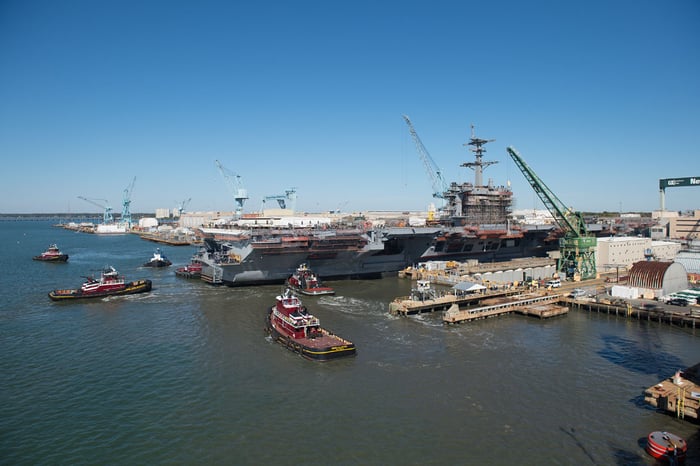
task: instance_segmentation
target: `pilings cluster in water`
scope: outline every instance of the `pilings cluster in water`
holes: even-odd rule
[[[645,402],[657,408],[675,415],[682,419],[686,417],[696,420],[700,420],[700,363],[681,371],[677,371],[673,376],[666,379],[651,387],[647,388],[644,392]]]

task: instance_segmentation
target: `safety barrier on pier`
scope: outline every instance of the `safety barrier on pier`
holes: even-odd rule
[[[516,312],[527,315],[533,315],[543,318],[552,317],[568,313],[568,307],[556,305],[561,298],[560,294],[550,294],[550,295],[538,296],[522,299],[514,299],[498,304],[461,310],[458,306],[454,305],[443,314],[443,322],[450,324],[487,318],[509,313]]]

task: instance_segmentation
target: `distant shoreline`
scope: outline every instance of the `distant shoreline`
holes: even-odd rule
[[[103,219],[103,214],[91,213],[27,213],[5,214],[0,213],[0,221],[36,220],[48,220],[71,221],[93,221],[101,223]],[[132,219],[136,219],[144,217],[152,217],[152,214],[138,213],[132,213]],[[119,217],[117,216],[114,220],[118,221]]]

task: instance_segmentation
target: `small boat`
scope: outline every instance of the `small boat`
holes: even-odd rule
[[[663,431],[655,431],[648,434],[647,441],[646,450],[650,455],[659,460],[665,461],[671,464],[681,464],[685,461],[687,449],[687,444],[685,440],[674,434]]]
[[[59,249],[56,244],[51,244],[46,251],[42,252],[41,255],[34,256],[32,260],[51,262],[66,262],[69,258],[68,254],[61,253]]]
[[[325,329],[321,328],[319,319],[309,313],[299,298],[293,294],[289,287],[284,293],[276,297],[276,304],[269,309],[266,319],[266,329],[274,339],[290,350],[298,353],[309,360],[326,361],[356,354],[356,348],[353,343],[332,333]]]
[[[143,264],[146,267],[166,267],[172,265],[172,263],[165,255],[161,253],[160,248],[157,248],[152,257],[149,261]]]
[[[188,278],[200,278],[202,270],[202,264],[194,261],[189,264],[185,266],[177,268],[175,272],[176,275],[181,277]]]
[[[152,280],[140,280],[128,282],[111,266],[107,266],[101,272],[99,280],[86,276],[86,280],[79,289],[62,289],[54,290],[48,293],[50,299],[54,301],[61,301],[90,298],[97,298],[109,296],[132,294],[147,292],[151,291],[152,287]]]
[[[324,295],[330,295],[335,294],[334,289],[323,285],[321,281],[315,273],[308,268],[306,264],[301,264],[287,281],[288,286],[294,290],[305,295],[313,296]]]

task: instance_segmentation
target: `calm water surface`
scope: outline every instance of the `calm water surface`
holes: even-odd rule
[[[43,222],[0,222],[0,258],[5,272],[0,277],[0,464],[309,464],[359,464],[655,465],[643,449],[643,438],[652,430],[670,430],[690,441],[688,464],[700,464],[698,426],[655,411],[643,403],[643,390],[683,368],[700,362],[700,331],[577,311],[551,321],[515,316],[444,327],[437,314],[401,319],[387,314],[389,301],[410,291],[410,281],[399,279],[330,282],[338,294],[303,300],[324,326],[357,343],[358,356],[325,364],[307,361],[268,340],[263,330],[264,312],[281,290],[280,286],[237,288],[216,287],[174,276],[174,268],[155,270],[141,267],[157,246],[132,235],[104,237],[70,232]],[[78,287],[84,275],[95,274],[103,265],[113,265],[129,279],[152,278],[155,287],[151,293],[84,303],[51,303],[46,293],[54,288]],[[71,256],[67,264],[48,264],[30,260],[53,242]],[[194,248],[162,246],[163,251],[177,266],[186,264]]]

